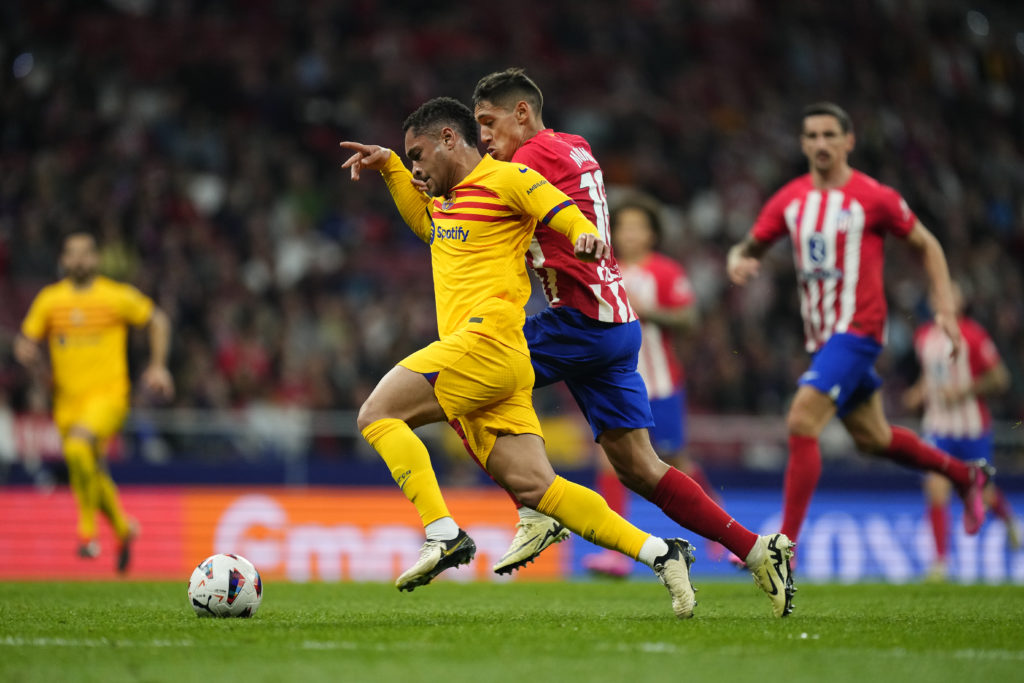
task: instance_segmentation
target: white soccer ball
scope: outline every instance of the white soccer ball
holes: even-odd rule
[[[253,564],[241,556],[233,554],[217,554],[207,558],[196,567],[191,576],[188,587],[188,602],[199,617],[252,617],[262,603],[262,582],[259,574]]]

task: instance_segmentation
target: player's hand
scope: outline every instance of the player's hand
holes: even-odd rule
[[[742,286],[758,275],[760,267],[760,263],[759,259],[743,255],[740,249],[739,245],[730,248],[727,258],[727,272],[730,279],[734,284]]]
[[[42,362],[42,353],[38,344],[25,336],[19,334],[14,338],[13,353],[15,358],[18,362],[27,367],[33,367]]]
[[[950,341],[950,347],[949,358],[957,358],[962,349],[963,342],[958,322],[957,323],[956,315],[950,312],[940,312],[935,314],[934,320],[936,324],[944,333]]]
[[[579,259],[586,262],[597,262],[610,256],[610,248],[605,242],[595,235],[589,233],[585,233],[578,238],[574,246],[575,256]]]
[[[173,379],[168,369],[162,365],[149,365],[143,373],[141,379],[141,383],[144,390],[156,396],[165,400],[173,399],[175,391]]]
[[[353,150],[353,154],[342,164],[342,168],[349,168],[351,180],[359,180],[361,169],[380,171],[384,168],[391,154],[391,150],[377,145],[366,145],[358,142],[344,141],[339,143],[342,148]]]
[[[411,180],[411,184],[419,191],[425,194],[429,194],[426,182],[423,181],[414,177]]]

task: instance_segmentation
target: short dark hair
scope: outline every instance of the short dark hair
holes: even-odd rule
[[[541,114],[543,106],[543,95],[536,83],[526,75],[524,69],[517,67],[513,67],[499,72],[495,72],[481,78],[474,89],[473,98],[474,105],[478,105],[482,101],[486,101],[506,109],[511,109],[519,100],[525,100],[531,107],[537,115]]]
[[[406,118],[403,124],[403,134],[410,130],[416,135],[439,132],[441,127],[450,126],[462,136],[468,145],[475,146],[478,138],[478,126],[471,110],[461,102],[451,97],[438,97],[427,101]]]
[[[804,120],[810,116],[823,115],[833,116],[839,123],[843,133],[849,133],[853,130],[852,120],[848,113],[840,106],[832,102],[823,101],[807,105],[803,110],[801,118],[801,132],[802,132]]]
[[[622,211],[630,209],[639,210],[647,216],[650,227],[654,235],[654,242],[656,247],[661,241],[662,236],[661,211],[661,204],[652,196],[639,192],[631,192],[630,194],[615,203],[610,212],[610,226],[613,233]]]

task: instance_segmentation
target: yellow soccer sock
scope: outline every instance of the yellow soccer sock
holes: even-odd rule
[[[95,484],[98,491],[98,507],[107,517],[117,537],[123,540],[130,534],[130,526],[120,501],[117,488],[108,472],[103,468],[98,468],[95,479]]]
[[[554,481],[545,493],[536,509],[540,512],[556,519],[572,531],[595,544],[624,553],[637,560],[641,548],[650,535],[638,529],[612,510],[600,495],[591,490],[556,476]]]
[[[69,474],[69,483],[74,495],[78,510],[78,533],[80,541],[85,542],[94,539],[96,535],[96,514],[98,506],[98,488],[96,482],[96,462],[92,446],[88,440],[80,437],[72,436],[64,440],[63,448]]]
[[[439,519],[450,516],[432,467],[429,454],[424,444],[401,419],[385,418],[374,422],[361,431],[368,443],[375,448],[389,468],[393,478],[418,511],[424,526]]]

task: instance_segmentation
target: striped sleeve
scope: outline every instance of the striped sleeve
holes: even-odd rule
[[[505,173],[506,181],[503,185],[508,202],[526,215],[532,216],[539,222],[566,236],[572,244],[583,234],[592,234],[600,238],[600,233],[570,198],[533,169],[519,164],[509,164],[509,168]]]

